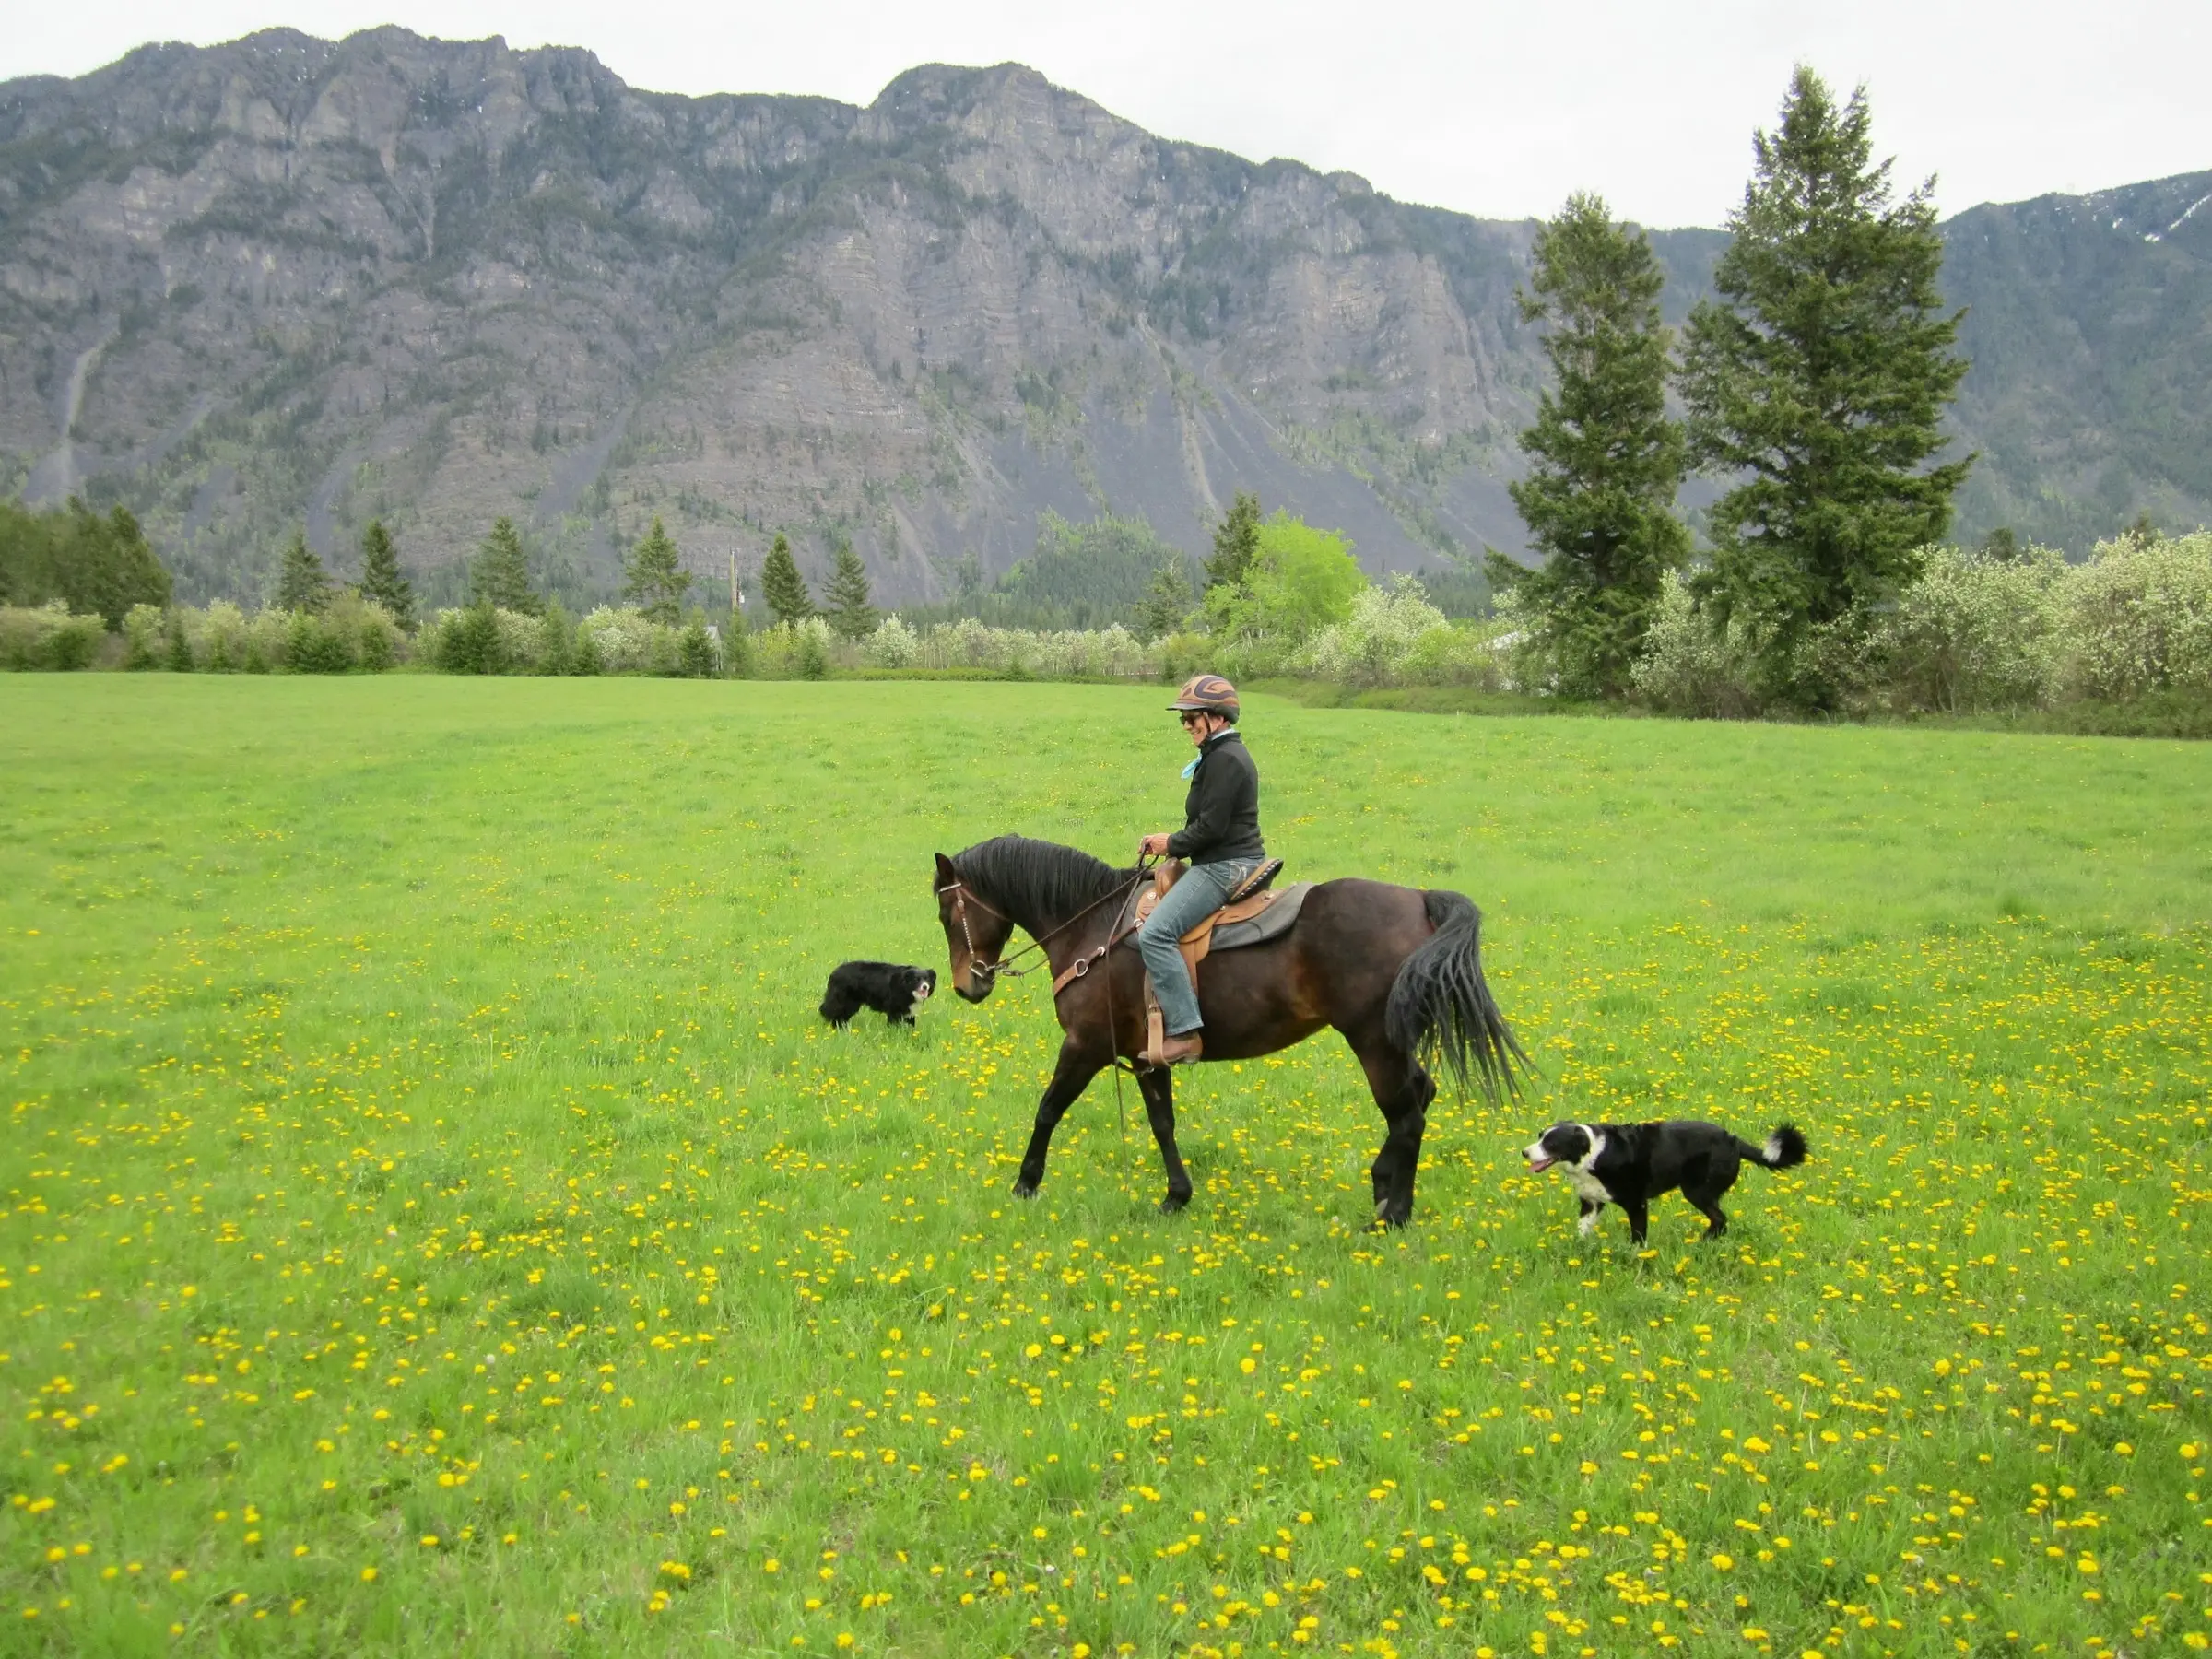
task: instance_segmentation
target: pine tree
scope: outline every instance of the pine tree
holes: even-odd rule
[[[794,626],[814,614],[814,605],[793,557],[785,535],[780,532],[775,537],[760,571],[762,594],[777,624]]]
[[[518,532],[511,517],[498,518],[479,550],[471,571],[472,599],[478,604],[488,604],[494,607],[533,616],[542,613],[542,603],[530,585],[526,556]]]
[[[549,603],[540,621],[540,644],[537,672],[548,676],[562,676],[571,672],[573,650],[578,630],[576,625],[557,597]]]
[[[1658,601],[1664,573],[1688,562],[1691,538],[1671,508],[1687,465],[1683,430],[1665,414],[1670,334],[1660,323],[1658,298],[1665,280],[1646,237],[1613,221],[1602,197],[1577,193],[1535,240],[1530,286],[1516,296],[1523,321],[1547,324],[1543,345],[1557,384],[1540,394],[1536,419],[1519,441],[1535,464],[1530,476],[1508,486],[1543,565],[1531,571],[1493,554],[1490,571],[1494,586],[1512,586],[1565,694],[1591,698],[1622,695]]]
[[[656,513],[648,535],[638,543],[626,567],[626,595],[638,602],[646,618],[666,626],[676,626],[681,616],[681,601],[693,582],[690,574],[681,569],[677,546],[665,532],[661,518]]]
[[[1214,554],[1206,562],[1206,588],[1243,584],[1259,552],[1261,511],[1256,494],[1240,490],[1212,535]]]
[[[605,656],[596,633],[587,626],[579,626],[575,638],[575,649],[570,660],[569,673],[580,677],[595,677],[604,673]]]
[[[703,612],[695,607],[689,615],[678,641],[677,671],[679,677],[713,678],[717,666],[715,648]]]
[[[1160,566],[1155,572],[1136,607],[1136,618],[1141,635],[1148,641],[1163,637],[1178,629],[1192,607],[1193,594],[1189,578],[1182,562]]]
[[[303,530],[296,530],[285,549],[280,565],[276,602],[277,608],[295,613],[320,613],[330,599],[330,582],[320,559],[308,545]]]
[[[841,536],[836,549],[834,571],[829,587],[827,618],[833,631],[842,638],[853,641],[866,637],[877,626],[877,614],[869,604],[870,587],[865,566],[851,543]]]
[[[384,608],[401,628],[411,631],[414,626],[412,588],[400,571],[394,541],[381,519],[371,519],[362,534],[363,576],[360,584],[361,595]]]
[[[1870,115],[1863,87],[1840,110],[1820,77],[1802,65],[1794,74],[1778,133],[1756,135],[1756,170],[1713,276],[1718,300],[1699,305],[1688,323],[1682,383],[1694,459],[1724,476],[1742,477],[1712,508],[1712,566],[1700,588],[1724,617],[1746,618],[1767,695],[1805,707],[1831,707],[1839,693],[1822,641],[1857,629],[1918,570],[1917,550],[1943,536],[1953,496],[1974,457],[1928,465],[1945,441],[1939,422],[1968,365],[1951,352],[1962,313],[1945,313],[1937,286],[1943,253],[1927,182],[1898,203],[1892,196],[1889,161],[1871,161]]]

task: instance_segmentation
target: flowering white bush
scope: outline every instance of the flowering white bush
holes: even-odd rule
[[[1744,718],[1759,713],[1752,654],[1740,620],[1723,629],[1698,605],[1679,572],[1666,572],[1642,652],[1630,674],[1638,699],[1669,712],[1704,718]]]
[[[525,613],[499,609],[495,613],[500,643],[500,660],[509,672],[530,672],[538,668],[545,654],[546,642],[542,619]]]
[[[98,615],[72,615],[65,600],[54,600],[42,606],[0,607],[0,668],[15,671],[34,669],[74,670],[91,666],[105,639],[105,624]]]
[[[912,665],[919,646],[918,636],[896,614],[886,618],[868,639],[864,648],[868,661],[876,666],[886,668],[902,668]]]
[[[2061,554],[2035,547],[2015,559],[2000,559],[1977,551],[1938,547],[1928,551],[1921,576],[1900,595],[1895,610],[1880,618],[1868,643],[1877,678],[1892,707],[1947,711],[2031,706],[2043,698],[2051,671],[2057,611],[2055,598],[2069,571]]]
[[[637,608],[599,606],[584,618],[580,627],[593,634],[599,650],[604,672],[611,674],[667,672],[676,660],[678,631],[651,619]]]
[[[1400,574],[1390,588],[1370,585],[1353,595],[1348,618],[1320,629],[1292,661],[1294,665],[1330,680],[1372,685],[1394,680],[1417,642],[1426,632],[1449,626],[1442,613],[1428,602],[1425,591],[1415,578]]]
[[[2212,531],[2147,542],[2130,538],[2100,544],[2088,562],[2067,571],[2057,592],[2058,652],[2053,688],[2057,694],[2120,700],[2161,689],[2212,692]]]

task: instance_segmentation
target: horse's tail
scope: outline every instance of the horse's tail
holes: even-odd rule
[[[1491,995],[1481,969],[1479,955],[1479,912],[1468,899],[1455,891],[1423,891],[1424,913],[1435,932],[1403,962],[1391,989],[1385,1011],[1385,1034],[1393,1044],[1433,1067],[1441,1057],[1464,1091],[1471,1071],[1483,1092],[1491,1099],[1520,1092],[1516,1069],[1533,1069]]]

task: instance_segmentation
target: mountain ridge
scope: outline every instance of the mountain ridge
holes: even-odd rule
[[[756,562],[773,528],[792,529],[812,574],[850,537],[888,599],[937,597],[946,564],[971,548],[994,572],[1030,551],[1039,513],[1140,512],[1171,542],[1200,551],[1207,518],[1238,488],[1348,532],[1372,570],[1411,568],[1521,541],[1505,488],[1542,365],[1511,303],[1535,226],[1395,202],[1358,177],[1158,138],[1023,66],[917,65],[864,106],[782,94],[673,95],[630,89],[585,50],[433,41],[389,27],[331,41],[277,29],[214,48],[147,45],[88,76],[0,83],[0,488],[50,500],[74,490],[138,511],[188,595],[259,592],[290,523],[347,570],[360,523],[381,513],[438,593],[496,512],[521,518],[548,579],[581,597],[610,591],[620,548],[658,512],[702,574]],[[1971,307],[1958,441],[1985,453],[1960,503],[1963,532],[1999,523],[2078,540],[2147,507],[2177,523],[2207,515],[2206,415],[2186,391],[2212,372],[2212,212],[2183,211],[2212,172],[2078,197],[1971,208],[1947,221],[1947,294]],[[1723,231],[1654,230],[1674,316],[1706,288]]]

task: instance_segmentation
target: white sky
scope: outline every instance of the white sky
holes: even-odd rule
[[[1082,6],[1015,0],[629,0],[618,6],[561,0],[81,0],[61,6],[16,0],[0,38],[0,76],[83,73],[152,38],[214,43],[278,23],[330,38],[388,21],[453,40],[501,34],[513,45],[584,45],[632,85],[663,90],[806,92],[866,103],[893,75],[918,63],[1021,61],[1153,131],[1262,159],[1277,155],[1361,173],[1390,194],[1499,218],[1550,213],[1571,189],[1596,188],[1618,212],[1656,226],[1719,223],[1742,194],[1753,127],[1771,123],[1794,62],[1807,61],[1841,89],[1868,84],[1879,152],[1897,156],[1900,184],[1937,172],[1942,211],[2212,168],[2203,72],[2212,61],[2212,5],[2204,0],[2008,0],[1643,1],[1312,4],[1310,0],[1134,0]]]

